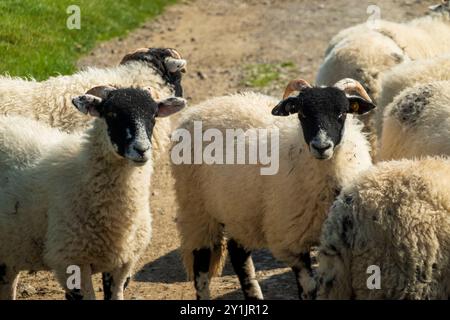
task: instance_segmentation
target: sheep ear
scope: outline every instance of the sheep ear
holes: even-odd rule
[[[187,104],[186,100],[182,98],[176,97],[171,97],[166,99],[158,101],[158,112],[157,116],[160,117],[166,117],[171,115],[183,109]]]
[[[291,114],[297,113],[299,110],[299,101],[298,97],[289,97],[289,98],[282,100],[272,111],[272,115],[277,116],[288,116]]]
[[[92,116],[97,117],[100,115],[98,110],[98,106],[102,103],[102,99],[96,96],[90,94],[86,94],[74,98],[73,97],[72,102],[77,109],[81,112],[85,114],[88,114]]]
[[[169,57],[167,57],[164,61],[167,69],[172,73],[180,71],[184,73],[186,72],[186,68],[187,62],[185,59]]]
[[[359,96],[348,95],[347,97],[349,101],[349,105],[350,104],[348,113],[360,114],[361,115],[369,112],[375,108],[376,108],[376,105],[369,101]]]

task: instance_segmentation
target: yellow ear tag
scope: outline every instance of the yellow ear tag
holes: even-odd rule
[[[354,102],[351,107],[353,112],[358,112],[359,108],[360,107],[358,102]]]

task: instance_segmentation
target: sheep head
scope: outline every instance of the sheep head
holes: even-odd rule
[[[132,162],[134,165],[141,165],[146,163],[151,157],[151,138],[156,121],[155,117],[166,117],[184,108],[186,104],[186,100],[179,97],[171,97],[161,100],[156,100],[152,97],[152,93],[148,89],[132,88],[124,88],[118,89],[108,86],[99,86],[91,89],[85,94],[74,98],[72,102],[79,111],[102,120],[95,123],[104,127],[113,153]]]
[[[346,116],[350,113],[357,114],[364,114],[376,107],[362,86],[356,81],[352,79],[345,79],[338,82],[335,86],[329,87],[313,87],[305,80],[301,79],[297,79],[290,82],[286,88],[283,96],[283,100],[272,110],[272,114],[276,116],[287,116],[291,114],[297,114],[299,118],[303,132],[304,139],[309,148],[312,155],[318,159],[329,159],[333,156],[335,148],[340,144],[344,132]],[[294,92],[298,92],[298,96],[289,96]]]
[[[182,73],[185,73],[187,70],[186,66],[187,62],[177,50],[170,48],[140,48],[124,56],[124,57],[120,63],[121,65],[136,61],[141,61],[149,63],[167,82],[175,88],[175,95],[181,97],[183,94],[181,83]]]

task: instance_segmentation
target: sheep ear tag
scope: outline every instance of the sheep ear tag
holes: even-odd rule
[[[349,108],[348,113],[358,114],[361,115],[369,112],[377,106],[370,101],[358,96],[348,96],[349,104]]]
[[[360,107],[359,103],[355,101],[356,102],[351,103],[351,106],[350,107],[352,111],[352,113],[358,113],[358,112],[360,108]]]

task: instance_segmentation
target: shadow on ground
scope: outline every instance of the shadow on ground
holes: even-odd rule
[[[135,281],[140,282],[167,283],[186,282],[186,274],[181,261],[181,257],[178,250],[174,250],[145,265],[135,276]],[[275,259],[268,250],[258,250],[252,253],[256,271],[284,268],[286,266]],[[222,274],[224,276],[231,276],[235,274],[229,261],[227,261]],[[173,272],[169,276],[166,269],[168,265],[170,265]]]

